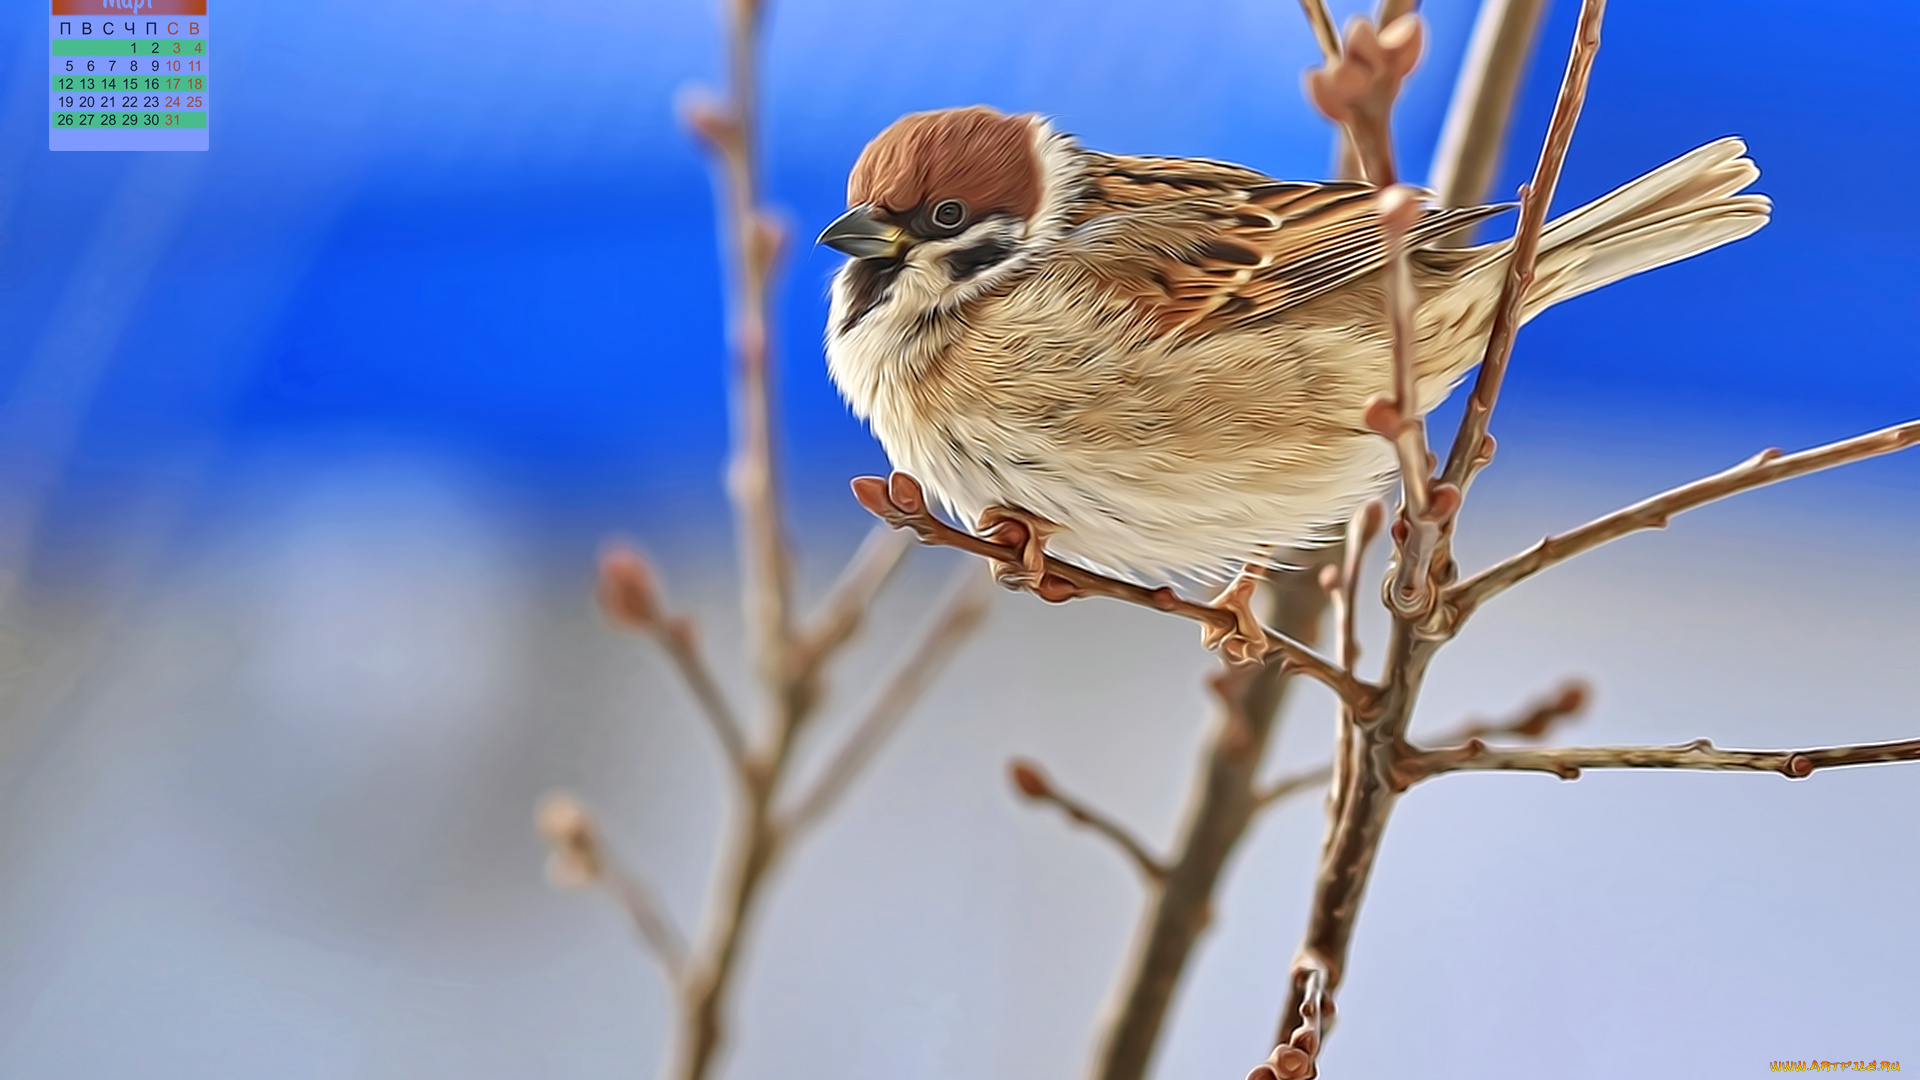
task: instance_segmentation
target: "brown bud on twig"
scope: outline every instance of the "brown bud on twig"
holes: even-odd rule
[[[536,812],[536,828],[551,852],[547,867],[548,878],[554,885],[565,888],[582,888],[598,883],[606,869],[596,829],[590,815],[582,805],[566,794],[554,793],[543,798]]]
[[[737,116],[726,106],[716,101],[704,90],[690,90],[681,96],[680,111],[686,125],[714,151],[723,152],[733,149],[740,139],[741,131]]]
[[[1308,73],[1308,95],[1318,109],[1333,122],[1345,124],[1362,115],[1384,115],[1391,110],[1401,83],[1417,64],[1423,48],[1423,24],[1417,15],[1408,14],[1377,31],[1369,19],[1357,16],[1349,22],[1342,56],[1325,67],[1314,69]]]
[[[1013,759],[1009,764],[1009,775],[1015,787],[1022,796],[1030,800],[1039,800],[1049,798],[1052,793],[1051,786],[1044,772],[1034,763],[1021,759]]]
[[[1394,397],[1387,395],[1376,395],[1368,400],[1362,416],[1363,425],[1370,431],[1388,440],[1397,439],[1402,431],[1411,421],[1403,413]]]
[[[1556,721],[1575,716],[1585,709],[1589,700],[1591,691],[1584,682],[1574,681],[1564,686],[1553,700],[1545,703],[1520,722],[1509,729],[1513,734],[1533,738],[1541,737]]]
[[[1419,61],[1423,43],[1423,26],[1417,15],[1407,13],[1377,32],[1366,18],[1355,18],[1349,25],[1341,55],[1330,57],[1325,67],[1312,70],[1307,75],[1307,96],[1326,117],[1344,126],[1351,137],[1367,180],[1383,188],[1395,182],[1388,121],[1402,82]]]
[[[1423,212],[1419,199],[1413,190],[1403,185],[1394,185],[1381,190],[1377,200],[1377,208],[1382,228],[1403,237],[1420,219]]]
[[[890,473],[886,481],[888,496],[893,505],[903,512],[909,514],[918,514],[926,511],[926,503],[924,491],[917,479],[905,472],[895,471]]]
[[[1313,1075],[1313,1056],[1290,1045],[1282,1045],[1275,1048],[1267,1061],[1253,1070],[1247,1080],[1302,1080]]]
[[[754,212],[750,234],[751,254],[757,272],[764,275],[770,271],[784,251],[789,232],[784,223],[765,210]]]
[[[657,578],[642,554],[634,548],[622,545],[608,549],[602,556],[597,594],[600,607],[610,622],[631,630],[650,633],[657,632],[662,625],[663,615]]]
[[[1328,564],[1321,567],[1317,578],[1319,586],[1328,593],[1337,593],[1343,588],[1343,577],[1341,567],[1336,564]]]
[[[888,496],[888,485],[885,479],[875,476],[862,476],[853,478],[850,482],[850,487],[857,501],[873,515],[885,521],[898,511]]]

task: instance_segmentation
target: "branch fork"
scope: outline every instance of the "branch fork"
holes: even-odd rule
[[[810,620],[795,621],[792,547],[787,533],[775,447],[770,316],[774,275],[787,246],[789,229],[762,200],[757,152],[758,72],[764,0],[732,0],[727,6],[728,91],[724,102],[696,94],[682,98],[682,116],[711,158],[729,286],[731,451],[725,482],[734,507],[744,614],[763,706],[751,728],[743,722],[713,675],[692,619],[668,612],[655,571],[637,551],[618,547],[601,558],[600,602],[612,623],[653,637],[674,662],[726,756],[734,797],[699,933],[692,945],[673,927],[648,887],[611,859],[589,814],[570,797],[552,796],[538,811],[535,822],[551,853],[549,870],[557,884],[598,887],[622,905],[672,983],[680,1020],[668,1074],[674,1080],[706,1080],[714,1073],[724,1044],[731,991],[747,934],[763,902],[771,871],[803,834],[828,814],[981,620],[986,608],[977,577],[966,578],[938,604],[923,635],[897,667],[876,683],[876,696],[810,783],[793,792],[797,745],[820,707],[827,665],[858,632],[909,546],[886,529],[872,532]]]
[[[1399,464],[1403,500],[1395,530],[1395,571],[1386,592],[1386,603],[1397,617],[1429,634],[1438,632],[1431,626],[1440,591],[1434,572],[1445,534],[1462,503],[1459,486],[1433,480],[1434,461],[1420,409],[1417,368],[1414,356],[1416,297],[1410,271],[1407,234],[1422,214],[1417,194],[1407,187],[1396,185],[1383,189],[1378,197],[1378,215],[1387,245],[1386,302],[1391,344],[1392,395],[1373,398],[1365,410],[1362,423],[1394,445]]]

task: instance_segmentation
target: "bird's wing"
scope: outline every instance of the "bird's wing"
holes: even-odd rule
[[[1096,188],[1088,205],[1099,208],[1080,223],[1091,267],[1122,287],[1147,323],[1163,333],[1201,334],[1263,322],[1373,274],[1386,264],[1385,239],[1377,217],[1377,188],[1361,182],[1283,182],[1235,165],[1188,159],[1092,155],[1088,180]],[[1409,250],[1418,251],[1456,230],[1506,210],[1507,205],[1449,209],[1428,208],[1408,234]]]

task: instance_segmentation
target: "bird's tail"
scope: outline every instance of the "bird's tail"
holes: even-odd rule
[[[1741,139],[1729,136],[1699,148],[1547,224],[1542,232],[1535,278],[1522,313],[1528,320],[1549,306],[1641,272],[1691,257],[1752,233],[1766,223],[1772,204],[1766,196],[1741,191],[1760,176]],[[1504,268],[1507,242],[1488,246],[1487,269]]]

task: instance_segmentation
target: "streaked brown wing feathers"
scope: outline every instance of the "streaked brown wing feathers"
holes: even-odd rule
[[[1159,251],[1148,280],[1128,283],[1129,299],[1151,324],[1168,333],[1201,334],[1269,319],[1369,276],[1385,265],[1385,241],[1375,216],[1375,189],[1367,184],[1282,182],[1238,166],[1178,159],[1109,157],[1100,160],[1091,177],[1107,212],[1138,215],[1137,241]],[[1409,246],[1416,251],[1461,228],[1506,210],[1505,205],[1457,209],[1429,209],[1409,234]]]

